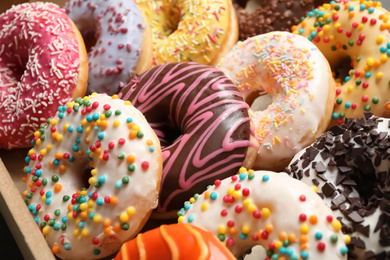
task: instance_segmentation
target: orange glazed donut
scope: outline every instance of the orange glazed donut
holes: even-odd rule
[[[341,87],[337,88],[333,114],[333,123],[343,124],[345,118],[352,118],[363,117],[365,112],[370,112],[377,116],[390,117],[390,72],[390,63],[387,59],[390,55],[390,25],[389,21],[390,15],[388,11],[381,7],[381,3],[372,1],[351,1],[343,0],[338,2],[333,1],[309,12],[306,18],[297,26],[293,28],[294,33],[307,37],[322,51],[333,69],[337,69],[345,58],[350,57],[352,68]]]
[[[78,30],[64,12],[57,5],[49,3],[26,3],[11,8],[0,16],[0,148],[10,149],[30,146],[34,131],[38,129],[40,124],[44,123],[46,118],[54,116],[58,107],[64,105],[71,100],[84,95],[87,87],[88,69],[86,51],[83,40]]]
[[[24,170],[27,174],[27,190],[23,193],[28,207],[54,253],[62,259],[99,259],[114,253],[118,250],[123,242],[135,236],[146,222],[153,208],[156,207],[161,178],[162,158],[159,140],[141,113],[128,102],[102,94],[81,98],[64,106],[60,106],[56,117],[48,120],[48,124],[35,133],[34,148],[29,151],[26,160],[29,164]],[[88,183],[83,183],[87,172],[90,172]]]
[[[154,57],[153,64],[157,65],[171,62],[194,61],[201,64],[210,65],[215,65],[232,47],[238,41],[238,30],[237,19],[232,4],[232,0],[162,0],[158,1],[152,0],[136,0],[137,5],[143,10],[148,18],[152,33],[153,43],[154,49],[153,53]]]
[[[208,260],[208,259],[212,260],[216,259],[221,260],[236,259],[225,246],[215,237],[213,233],[204,230],[189,224],[172,224],[170,225],[163,225],[158,228],[154,229],[143,234],[139,234],[136,238],[122,245],[121,249],[114,260],[134,260],[141,259],[145,260],[164,259]]]
[[[308,259],[345,259],[348,249],[345,245],[341,230],[341,224],[332,214],[331,209],[327,207],[319,196],[306,184],[290,177],[286,174],[266,171],[255,171],[242,168],[239,174],[223,180],[218,180],[203,193],[195,195],[190,201],[184,204],[184,208],[179,213],[179,223],[189,223],[212,232],[225,244],[236,257],[240,256],[247,250],[258,244],[268,251],[266,260],[279,259],[303,260]]]

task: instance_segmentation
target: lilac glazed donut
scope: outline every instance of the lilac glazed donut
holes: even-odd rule
[[[248,113],[248,107],[235,85],[218,69],[192,62],[193,63],[171,63],[155,67],[139,76],[135,77],[119,94],[120,98],[131,101],[134,106],[143,113],[159,138],[162,146],[163,156],[163,173],[158,207],[156,211],[158,216],[173,217],[167,213],[181,208],[185,200],[195,193],[203,191],[214,180],[231,176],[237,173],[241,166],[253,164],[257,148],[252,147],[250,121]]]

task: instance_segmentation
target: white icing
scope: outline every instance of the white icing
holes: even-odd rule
[[[41,162],[42,174],[39,179],[47,178],[47,185],[38,187],[35,183],[36,190],[33,195],[31,200],[27,199],[28,203],[37,223],[46,222],[43,216],[48,215],[55,220],[56,229],[66,222],[67,227],[65,231],[55,229],[51,227],[44,231],[48,244],[59,249],[57,256],[63,259],[98,259],[109,255],[117,251],[122,243],[137,234],[144,223],[145,219],[156,205],[162,166],[160,144],[155,134],[146,121],[142,114],[131,105],[124,105],[125,101],[118,99],[113,99],[106,95],[99,94],[90,97],[91,103],[98,102],[100,106],[83,116],[81,112],[86,106],[80,106],[79,112],[72,111],[69,115],[65,110],[63,119],[55,118],[57,122],[54,126],[59,134],[63,134],[63,141],[55,141],[51,136],[51,126],[45,128],[46,139],[39,145],[35,145],[31,153],[39,154],[44,148],[48,151]],[[80,202],[76,202],[74,206],[87,206],[85,220],[78,214],[76,220],[72,216],[72,210],[69,214],[67,207],[71,203],[73,194],[83,187],[81,180],[88,165],[87,154],[92,155],[88,152],[98,139],[99,132],[104,133],[104,138],[100,140],[101,144],[101,155],[105,154],[106,149],[109,156],[108,160],[100,160],[96,149],[93,156],[93,164],[97,172],[94,178],[90,178],[91,185],[86,190],[87,198],[84,205]],[[102,114],[106,113],[103,108],[105,104],[110,104],[112,115],[106,119],[108,124],[107,128],[101,127],[96,131],[92,128],[89,133],[87,129],[91,124],[81,122],[89,115],[98,114],[102,121]],[[49,161],[54,160],[56,152],[68,153],[75,159],[74,164],[63,158],[59,160],[59,165],[65,165],[67,169],[65,173],[60,173],[59,166],[49,166]],[[142,138],[129,139],[130,130],[127,123],[127,118],[132,118],[133,122],[139,126],[144,135]],[[127,155],[135,155],[135,172],[128,171]],[[129,223],[129,230],[115,230],[115,224]],[[98,205],[97,200],[87,196],[95,192],[98,194],[98,199],[103,199],[103,205]],[[117,197],[117,204],[108,203],[104,200],[106,196]],[[93,184],[101,177],[105,177],[104,183],[97,189]],[[81,153],[73,151],[77,136],[80,140],[79,149]],[[106,234],[104,223],[106,219],[110,220],[109,226],[112,230]],[[30,160],[29,167],[34,170],[39,160]],[[101,221],[95,223],[90,212],[96,216],[101,215]],[[52,192],[51,203],[47,206],[45,201],[48,197],[48,192]],[[64,129],[65,124],[75,127],[72,133]],[[62,184],[62,190],[56,193],[54,188],[56,184]],[[130,206],[135,208],[134,214],[126,214]],[[120,217],[124,213],[128,216],[128,220],[123,222]],[[125,184],[121,181],[123,177],[129,177],[129,183]],[[72,197],[69,201],[63,202],[64,194]],[[147,169],[141,167],[144,161],[150,162]],[[57,175],[60,179],[56,182],[52,181],[52,175]],[[77,127],[84,125],[82,134],[78,133]],[[39,203],[42,207],[35,216],[36,207]],[[115,120],[119,120],[121,124],[115,128],[114,124]],[[28,183],[32,183],[32,174],[28,174]],[[121,152],[125,155],[123,160],[117,158]],[[55,209],[60,209],[59,216],[54,215]],[[125,144],[120,144],[120,138],[125,138]],[[114,143],[114,149],[109,148],[110,141]],[[121,116],[115,115],[116,110],[121,111]],[[84,228],[79,226],[80,221],[84,221]],[[153,146],[146,143],[149,139],[153,142]],[[48,144],[53,145],[52,149],[47,149]],[[82,234],[86,230],[90,231],[88,235]],[[98,239],[98,244],[93,243],[94,238]],[[85,143],[86,138],[90,139],[89,144]],[[44,188],[44,196],[39,194]],[[67,221],[63,221],[63,217],[68,217]],[[121,187],[116,187],[118,181]]]

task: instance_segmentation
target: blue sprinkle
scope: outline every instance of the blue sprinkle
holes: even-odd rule
[[[348,10],[351,11],[355,10],[354,9],[354,7],[353,6],[349,6]]]
[[[78,126],[76,130],[77,130],[78,133],[83,133],[83,127],[82,126]]]
[[[37,224],[39,223],[39,217],[35,217],[34,219]]]
[[[133,122],[133,119],[131,118],[127,118],[126,122],[128,123]]]
[[[309,253],[307,251],[303,250],[302,252],[301,250],[301,257],[305,259],[307,259],[309,257]]]
[[[348,248],[346,246],[342,246],[340,249],[340,251],[342,255],[346,255],[348,252]]]
[[[99,176],[98,181],[100,183],[104,183],[106,179],[106,177],[104,176]]]
[[[154,152],[155,150],[154,146],[149,146],[149,150],[150,152]]]
[[[88,122],[92,122],[93,119],[92,115],[87,115],[86,119]]]
[[[89,213],[88,217],[91,219],[93,219],[95,215],[95,214],[96,213],[93,212]]]
[[[382,53],[385,53],[387,50],[388,49],[384,46],[383,45],[380,49],[381,54]]]
[[[99,126],[95,125],[97,126],[94,126],[94,129],[93,127],[94,131],[99,131]]]
[[[322,238],[322,233],[320,232],[316,232],[315,235],[316,240],[321,240]]]
[[[99,119],[100,117],[98,113],[94,113],[93,116],[93,118],[95,121]]]
[[[241,233],[240,233],[239,237],[241,240],[245,240],[247,238],[247,234]]]
[[[312,38],[314,37],[310,36],[309,35],[308,40],[312,41],[314,39]]]
[[[387,50],[387,55],[390,56],[390,49]]]
[[[300,28],[298,32],[300,33],[298,34],[303,34],[304,33],[304,29],[302,28]]]
[[[75,140],[76,144],[80,144],[81,142],[80,138],[78,136]]]
[[[345,81],[349,81],[350,80],[350,76],[346,76],[345,79]]]
[[[316,14],[320,13],[319,12],[318,8],[316,8],[312,11]]]
[[[47,191],[46,194],[47,199],[48,198],[52,197],[52,192],[51,191]]]
[[[265,182],[269,181],[269,176],[268,175],[264,175],[262,178],[262,181]]]
[[[32,139],[30,143],[34,146],[35,145],[35,141],[33,140]]]
[[[79,223],[79,227],[82,228],[84,228],[85,224],[83,221],[80,221]]]
[[[373,13],[375,11],[374,7],[371,7],[368,9],[369,13]]]
[[[352,103],[349,102],[345,103],[345,107],[348,108],[352,107],[351,106],[351,104]]]
[[[333,120],[334,119],[337,119],[338,117],[338,113],[334,112],[332,115]]]
[[[54,159],[53,161],[53,165],[58,166],[59,164],[59,160],[58,159]]]
[[[240,173],[239,176],[240,180],[245,180],[247,176],[247,174],[245,173]]]
[[[87,198],[85,197],[80,199],[80,204],[83,203],[87,202]]]
[[[118,190],[119,189],[122,187],[122,182],[121,181],[117,181],[115,184],[115,186]]]
[[[64,113],[60,112],[58,115],[59,118],[62,119],[63,119],[64,115]]]
[[[60,229],[60,225],[57,221],[53,226],[53,229],[57,231]]]
[[[184,206],[185,211],[186,210],[189,210],[192,206],[192,204],[190,203],[186,203]]]
[[[46,206],[47,205],[50,205],[51,203],[51,199],[47,198],[45,201]]]
[[[194,215],[190,215],[189,217],[188,215],[188,223],[190,223],[194,221]]]
[[[314,37],[318,34],[317,33],[316,31],[312,31],[311,34],[312,37]]]
[[[69,157],[68,161],[70,162],[74,162],[75,158],[74,160],[74,157]]]
[[[308,17],[313,17],[314,15],[314,13],[310,11],[308,14]]]
[[[63,224],[67,223],[68,219],[65,215],[64,217],[62,217],[61,221],[63,222],[61,223],[65,223]]]
[[[43,171],[39,169],[35,171],[35,175],[37,176],[41,176],[42,172]]]
[[[37,206],[31,205],[28,206],[29,211],[33,211],[36,207]]]
[[[390,42],[387,43],[387,48],[390,48]]]
[[[35,208],[32,212],[33,215],[36,216],[38,215],[38,212]]]
[[[102,252],[98,249],[94,249],[93,251],[94,255],[98,255]]]
[[[98,135],[98,137],[101,141],[104,137],[104,132],[99,132]]]
[[[30,162],[30,156],[26,156],[28,157],[25,157],[25,162],[28,163]],[[30,172],[31,172],[31,171],[30,170]]]
[[[319,14],[320,17],[323,17],[325,13],[325,11],[320,11]]]
[[[68,128],[68,132],[71,133],[73,132],[74,128],[73,126],[69,126]]]
[[[279,252],[281,254],[286,254],[287,250],[286,252],[286,247],[280,247]]]
[[[31,167],[26,167],[25,170],[26,173],[31,173]],[[26,156],[26,158],[27,158],[27,157]]]
[[[362,11],[366,9],[366,5],[365,4],[361,4],[360,7],[361,12]]]
[[[365,75],[366,78],[370,78],[371,77],[371,73],[370,72],[366,72]]]
[[[66,250],[70,250],[70,244],[68,243],[67,242],[64,246],[65,251]]]
[[[96,202],[99,206],[103,205],[104,202],[102,198],[98,198],[96,201]]]
[[[78,145],[74,145],[72,148],[72,149],[74,152],[78,152],[79,150],[79,149]]]
[[[218,195],[216,192],[212,192],[210,195],[210,199],[212,200],[216,200],[218,196]]]

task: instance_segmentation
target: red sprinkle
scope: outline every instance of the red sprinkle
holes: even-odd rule
[[[98,108],[99,104],[98,102],[94,102],[92,105],[93,110],[94,109]]]
[[[325,243],[321,242],[319,242],[317,246],[318,250],[320,251],[324,251],[326,246],[325,247]]]
[[[301,195],[299,198],[299,200],[303,202],[307,200],[306,199],[305,195]]]
[[[248,196],[250,194],[250,190],[248,188],[244,188],[242,191],[243,196]]]
[[[125,139],[124,138],[120,138],[118,141],[119,144],[122,145],[125,143]]]
[[[222,217],[227,216],[228,213],[226,209],[223,209],[221,212],[221,216],[224,216]]]
[[[99,239],[97,238],[93,238],[92,241],[92,243],[96,245],[99,244]]]
[[[141,166],[143,170],[147,170],[148,169],[150,165],[148,161],[143,161],[141,164]]]
[[[109,204],[111,199],[110,200],[110,196],[105,196],[104,201],[105,203]]]
[[[235,212],[237,213],[241,213],[243,208],[242,207],[241,205],[237,205],[235,208]]]
[[[217,187],[221,185],[221,180],[215,180],[214,185]]]
[[[262,215],[260,210],[255,210],[253,213],[253,217],[257,219],[260,219]]]
[[[104,110],[108,110],[112,107],[108,104],[105,104],[103,107]]]
[[[302,223],[303,222],[306,221],[307,218],[306,214],[302,214],[304,213],[300,214],[299,219]]]

